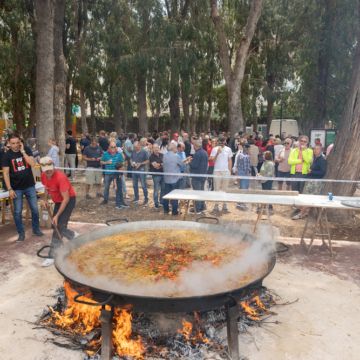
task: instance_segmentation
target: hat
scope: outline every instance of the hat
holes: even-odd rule
[[[173,134],[174,137],[178,137],[179,135],[176,133]]]
[[[48,170],[52,170],[54,169],[54,165],[53,161],[51,157],[46,156],[46,157],[41,158],[40,161],[41,168],[43,172]]]
[[[246,144],[243,145],[243,149],[247,150],[248,149],[251,147],[250,145],[246,143]]]

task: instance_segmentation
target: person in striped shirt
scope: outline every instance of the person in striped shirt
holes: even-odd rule
[[[100,205],[104,205],[108,203],[109,195],[109,189],[111,184],[114,179],[115,171],[115,164],[119,162],[123,162],[124,160],[122,154],[118,152],[115,139],[110,139],[108,151],[105,152],[102,157],[100,163],[101,165],[105,165],[105,174],[104,181],[105,185],[104,194],[104,199]]]

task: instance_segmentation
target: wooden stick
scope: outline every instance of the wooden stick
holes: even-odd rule
[[[61,236],[58,229],[57,225],[54,225],[55,230],[56,230],[60,240],[61,240],[62,237]],[[52,223],[53,221],[53,217],[51,213],[50,208],[48,210]]]

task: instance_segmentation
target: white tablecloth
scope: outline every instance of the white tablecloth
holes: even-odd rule
[[[43,184],[40,182],[36,182],[35,187],[37,192],[44,192],[45,189]],[[8,198],[9,196],[9,191],[5,191],[7,192],[0,192],[0,199]]]

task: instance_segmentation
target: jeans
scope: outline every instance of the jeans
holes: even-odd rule
[[[123,192],[123,187],[122,187],[124,175],[119,179],[118,177],[116,180],[117,184],[116,199],[116,207],[120,207],[122,205],[126,205],[124,201]]]
[[[204,191],[205,185],[205,181],[201,181],[194,179],[192,179],[192,184],[193,190],[200,190]],[[200,211],[206,210],[205,202],[203,201],[195,201],[196,212],[199,213],[200,213]]]
[[[69,198],[69,201],[64,210],[60,215],[58,221],[57,227],[61,237],[65,237],[69,240],[74,239],[75,233],[74,231],[67,229],[68,222],[76,203],[76,196]],[[63,243],[59,237],[56,230],[52,224],[53,232],[51,246],[49,253],[49,256],[54,257],[55,252]],[[60,208],[61,203],[56,203],[54,208],[53,217],[57,214]]]
[[[191,187],[191,180],[189,176],[187,176],[186,178],[185,176],[186,187],[189,188]],[[188,163],[186,166],[186,173],[189,174],[190,172],[190,166]]]
[[[160,175],[162,176],[153,176],[154,188],[153,196],[154,204],[157,205],[159,204],[158,196],[159,190],[160,188],[160,203],[163,204],[163,198],[165,191],[165,187],[164,176]]]
[[[27,199],[32,216],[32,225],[33,231],[39,230],[39,212],[37,202],[37,195],[36,191],[35,186],[22,190],[14,190],[17,197],[13,199],[14,209],[14,218],[17,231],[20,235],[25,233],[22,220],[23,194],[26,198]]]
[[[104,196],[104,201],[108,201],[109,197],[109,190],[111,183],[112,182],[114,178],[114,174],[105,174],[104,185],[105,183]]]
[[[210,177],[209,179],[208,177],[209,187],[209,191],[214,191],[214,182],[212,177]],[[209,166],[207,172],[207,174],[213,175],[214,171],[214,166]]]
[[[258,174],[258,170],[257,166],[251,166],[251,174],[252,176],[256,176]]]
[[[250,179],[240,179],[239,189],[249,189],[250,181]],[[236,173],[240,176],[249,176],[243,171],[239,171]],[[238,203],[238,205],[242,207],[246,207],[247,206],[243,203]]]
[[[133,182],[133,186],[135,198],[135,200],[139,200],[139,194],[138,183],[138,179],[140,179],[141,185],[142,187],[145,200],[148,200],[148,194],[146,180],[146,176],[145,174],[141,174],[133,173],[132,176]],[[137,169],[133,168],[133,171],[141,171],[145,172],[145,168],[141,168]]]
[[[131,171],[132,169],[132,167],[130,161],[130,157],[125,154],[125,155],[127,162],[127,171]],[[127,178],[132,178],[132,173],[127,173]]]
[[[186,185],[186,180],[187,176],[186,178],[185,176],[181,178],[180,181],[180,185],[179,189],[184,190]],[[186,173],[185,169],[184,171],[181,171],[181,173]]]
[[[169,184],[165,183],[165,195],[171,192],[172,190],[179,189],[180,184],[180,180],[179,180],[175,183]],[[173,215],[177,215],[178,213],[178,200],[171,200],[172,208],[172,213]],[[167,213],[168,213],[169,209],[169,200],[165,199],[163,200],[164,212]]]
[[[127,189],[125,180],[125,176],[124,174],[121,178],[122,187],[122,191],[126,194],[127,193]]]

